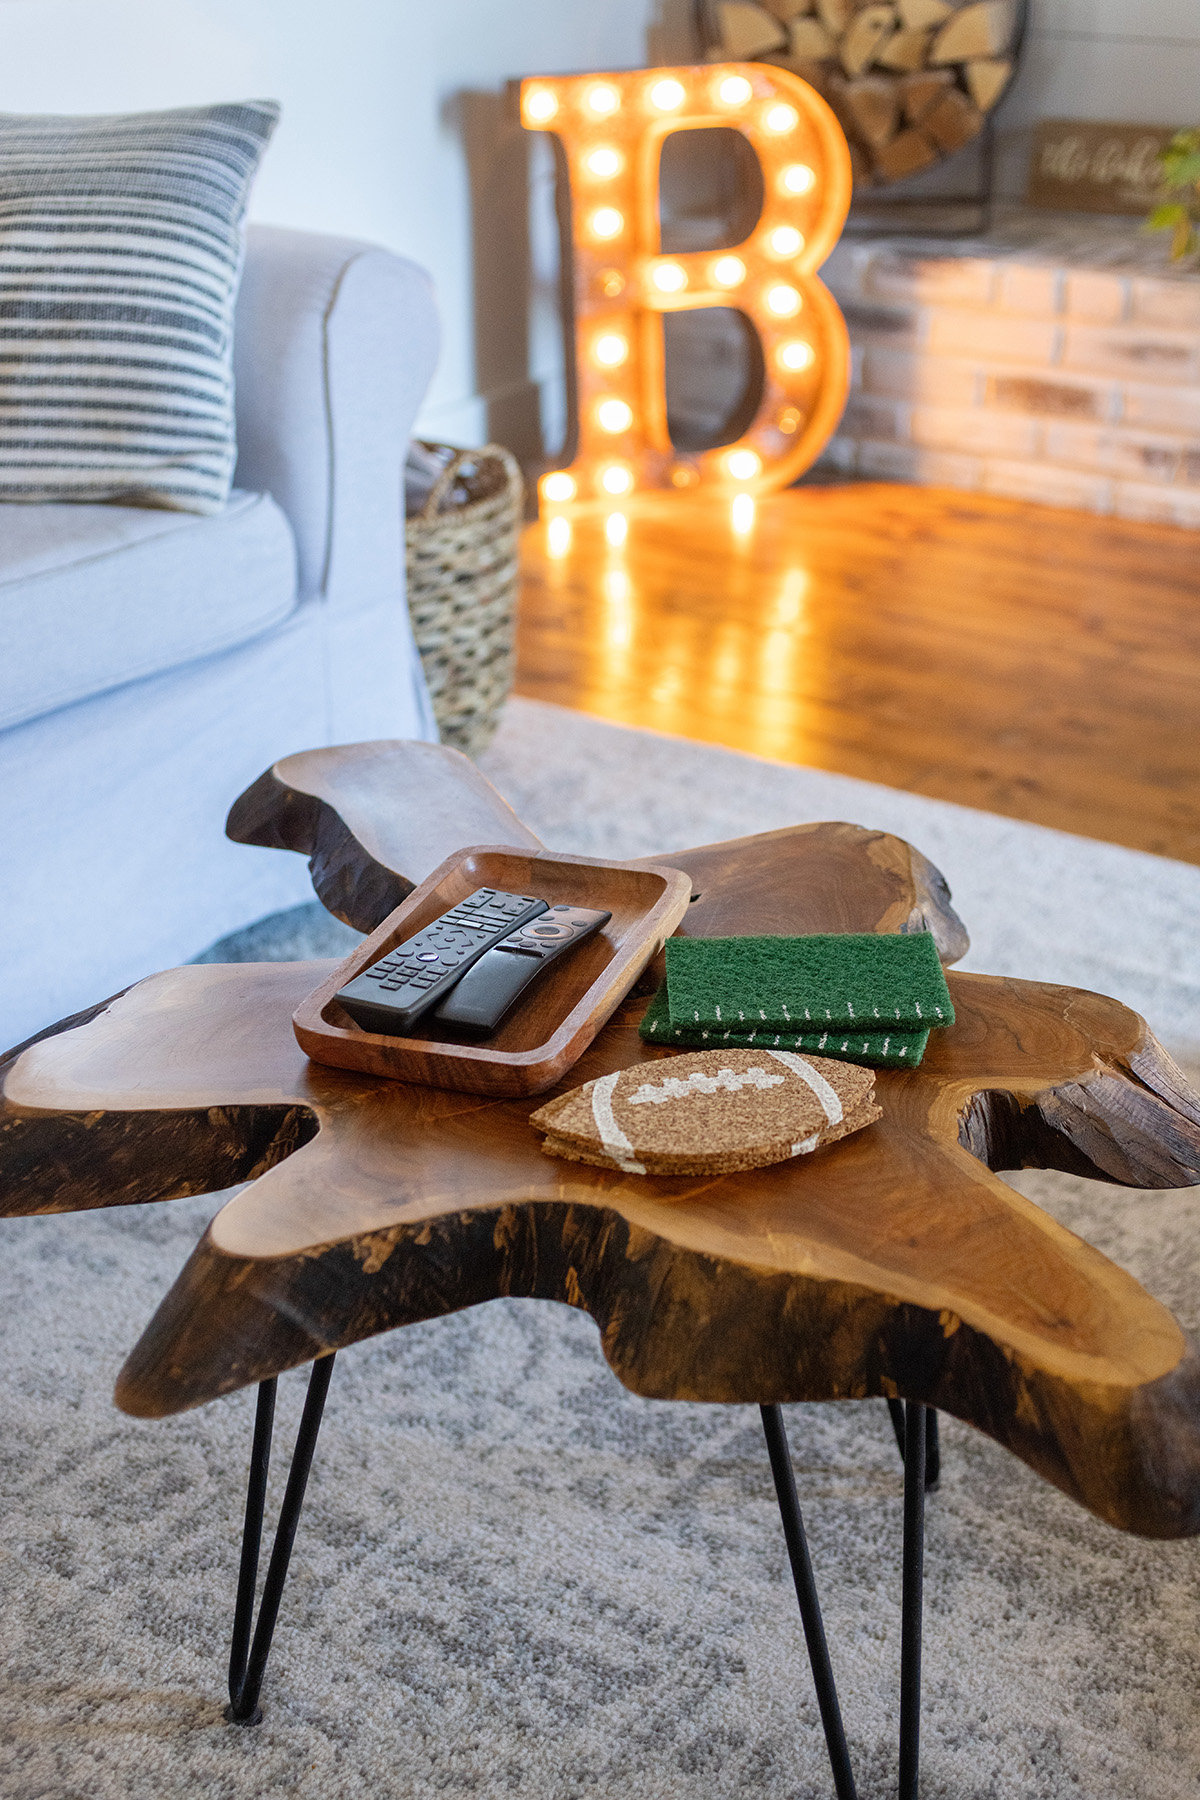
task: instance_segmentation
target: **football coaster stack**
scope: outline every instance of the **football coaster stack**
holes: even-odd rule
[[[721,938],[672,937],[666,944],[666,980],[655,995],[639,1027],[643,1040],[678,1047],[761,1047],[798,1050],[875,1066],[903,1068],[920,1064],[932,1029],[953,1025],[954,1011],[934,941],[927,931],[901,935],[839,934]]]
[[[869,1069],[771,1047],[681,1054],[605,1075],[548,1102],[531,1116],[531,1124],[546,1135],[542,1148],[549,1155],[631,1173],[670,1176],[716,1175],[757,1168],[806,1154],[855,1132],[882,1116],[874,1100],[874,1078]]]

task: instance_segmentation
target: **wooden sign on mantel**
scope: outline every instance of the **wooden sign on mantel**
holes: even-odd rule
[[[1159,199],[1161,172],[1156,156],[1174,136],[1174,127],[1083,121],[1041,121],[1035,129],[1026,200],[1032,205],[1066,211],[1082,211],[1113,214],[1145,214]]]

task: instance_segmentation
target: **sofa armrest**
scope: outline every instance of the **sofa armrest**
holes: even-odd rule
[[[254,224],[248,228],[245,266],[235,315],[234,352],[238,454],[235,482],[241,488],[270,493],[287,515],[296,539],[300,600],[320,596],[337,609],[366,609],[404,593],[403,467],[412,425],[437,360],[438,328],[429,277],[413,263],[368,243]]]

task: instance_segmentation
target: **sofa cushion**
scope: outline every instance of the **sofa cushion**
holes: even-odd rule
[[[11,501],[110,500],[215,514],[228,498],[234,463],[231,351],[234,299],[242,263],[242,221],[250,183],[280,111],[275,103],[252,101],[145,114],[73,117],[0,114],[0,497]]]
[[[287,520],[270,496],[234,491],[223,511],[210,517],[109,505],[11,504],[0,506],[0,726],[7,727],[103,691],[242,643],[283,620],[296,606],[295,546]]]

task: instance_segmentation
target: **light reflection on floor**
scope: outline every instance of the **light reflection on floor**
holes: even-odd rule
[[[545,574],[566,605],[555,631],[567,655],[581,660],[588,673],[578,703],[599,714],[685,735],[696,733],[764,755],[792,761],[805,738],[803,678],[811,649],[810,574],[792,554],[784,567],[763,571],[754,553],[759,509],[753,496],[744,494],[706,506],[710,523],[721,517],[731,558],[726,591],[735,615],[714,619],[710,608],[698,603],[685,571],[672,570],[666,583],[650,580],[649,569],[661,541],[656,517],[636,502],[615,511],[566,507],[549,515],[535,530],[542,539]],[[649,614],[638,588],[642,581],[653,587],[657,604]],[[697,719],[696,694],[703,694],[703,720]]]
[[[867,779],[1200,864],[1200,735],[1195,729],[1200,660],[1193,534],[1172,527],[1110,520],[981,495],[880,483],[833,483],[754,497],[735,532],[732,495],[650,494],[599,503],[555,505],[525,536],[518,691],[610,719]]]

